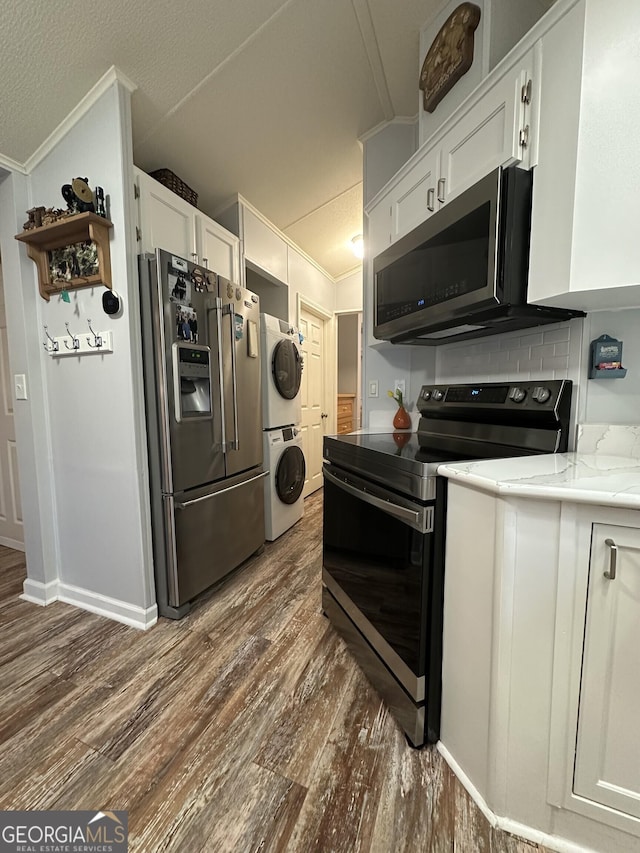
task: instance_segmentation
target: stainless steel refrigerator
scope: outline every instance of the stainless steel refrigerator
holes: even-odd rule
[[[198,265],[159,249],[155,254],[139,257],[143,357],[149,457],[155,577],[159,615],[180,619],[189,610],[192,599],[231,571],[264,545],[263,467],[258,296]]]

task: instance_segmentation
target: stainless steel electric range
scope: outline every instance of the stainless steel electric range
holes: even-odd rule
[[[499,383],[423,386],[417,403],[421,416],[417,433],[351,434],[324,438],[323,610],[395,716],[413,746],[439,739],[440,713],[443,597],[445,564],[446,480],[437,476],[438,465],[446,462],[566,451],[570,424],[571,382],[565,379],[541,382]]]

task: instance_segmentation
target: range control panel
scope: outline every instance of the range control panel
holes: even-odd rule
[[[565,407],[570,399],[572,382],[568,380],[542,380],[540,381],[524,381],[516,383],[480,383],[453,385],[426,385],[421,388],[417,404],[418,409],[424,416],[437,411],[441,414],[446,411],[457,412],[464,410],[482,409],[509,411],[555,411],[559,406]]]

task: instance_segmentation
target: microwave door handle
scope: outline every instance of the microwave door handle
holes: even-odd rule
[[[324,477],[332,483],[349,494],[366,503],[407,524],[423,533],[430,532],[431,528],[429,522],[431,514],[408,509],[393,502],[381,499],[369,493],[363,491],[337,477],[324,467]]]
[[[237,388],[237,371],[236,358],[235,335],[235,313],[232,305],[227,305],[230,322],[230,342],[231,358],[232,380],[232,406],[234,434],[233,440],[229,444],[229,449],[234,450],[239,450],[238,413]]]

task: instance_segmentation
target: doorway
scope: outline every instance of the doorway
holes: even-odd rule
[[[2,261],[0,256],[0,392],[1,396],[0,407],[0,544],[19,550],[24,551],[24,537],[15,430],[11,374],[9,360],[7,328],[2,271]]]
[[[361,379],[362,375],[362,312],[345,312],[337,315],[337,374],[338,418],[337,431],[346,433],[360,428],[362,419]]]
[[[303,497],[306,497],[323,485],[322,467],[324,434],[334,429],[335,419],[335,407],[329,404],[329,400],[335,386],[329,379],[331,369],[336,359],[331,357],[333,334],[331,315],[299,298],[298,309],[298,327],[302,337],[302,351],[304,362],[301,387],[301,428],[302,444],[306,465],[306,473]]]

